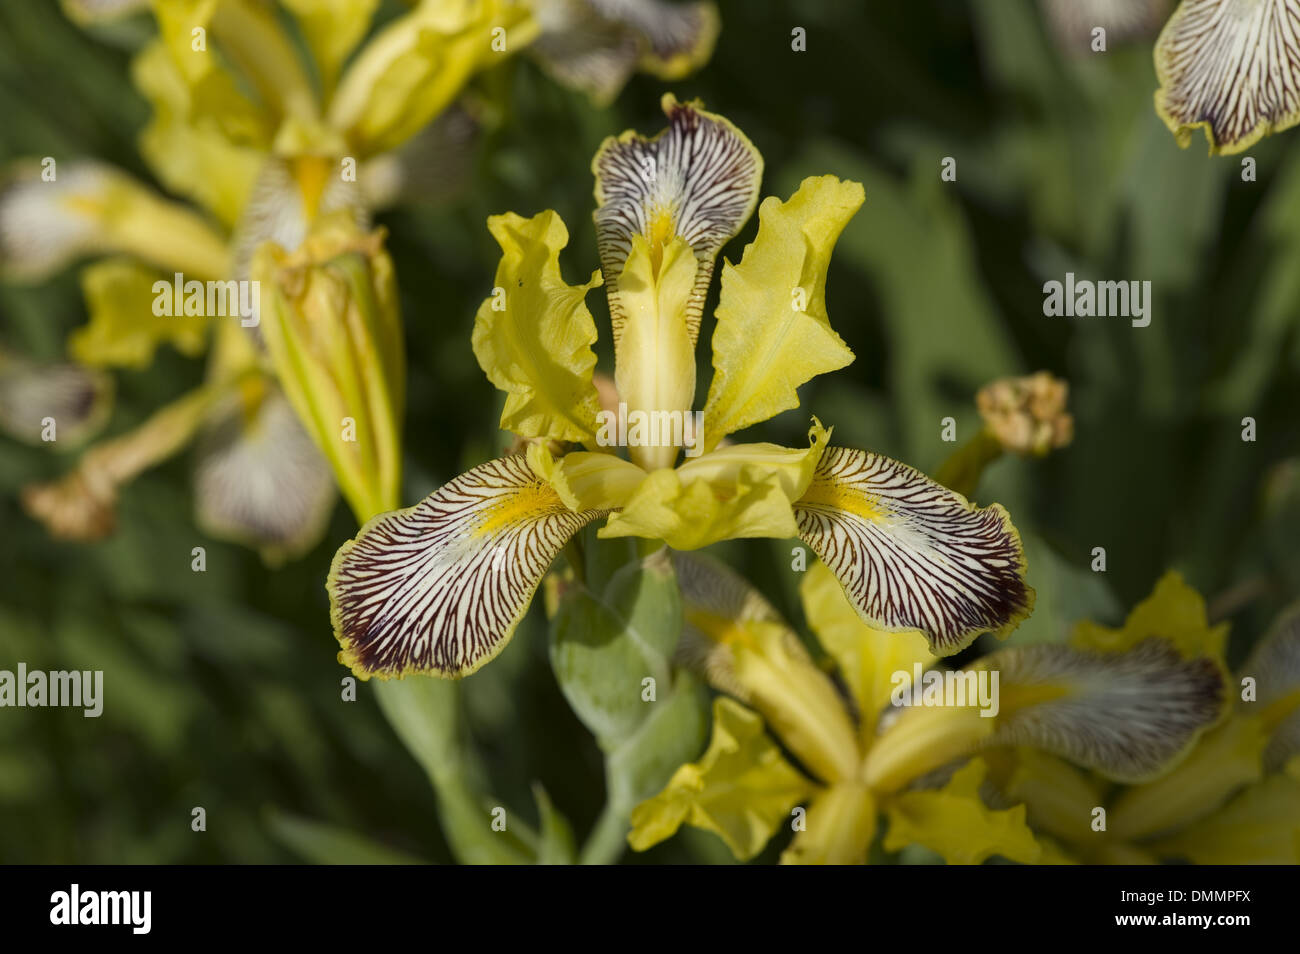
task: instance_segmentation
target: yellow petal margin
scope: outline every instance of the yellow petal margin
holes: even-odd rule
[[[514,456],[487,462],[452,480],[415,506],[376,517],[336,553],[327,582],[335,634],[343,648],[338,659],[359,677],[399,678],[413,672],[457,679],[475,671],[504,649],[550,563],[575,532],[602,514],[597,511],[572,512],[543,478],[534,472],[523,457]]]
[[[1290,128],[1300,122],[1300,0],[1184,0],[1164,28],[1154,50],[1155,67],[1160,86],[1155,95],[1155,109],[1183,147],[1189,146],[1195,128],[1204,128],[1211,154],[1233,154],[1246,150],[1267,135]]]
[[[730,699],[719,698],[714,701],[712,739],[706,752],[697,762],[680,766],[662,792],[633,809],[628,840],[632,848],[641,852],[672,836],[684,823],[713,832],[721,838],[737,859],[747,860],[758,854],[779,828],[791,818],[791,809],[813,792],[813,785],[788,763],[775,743],[765,734],[763,720],[757,714]]]
[[[830,448],[820,457],[813,481],[794,507],[800,535],[837,577],[858,613],[870,624],[888,631],[921,630],[929,639],[933,653],[946,656],[959,652],[983,632],[1009,633],[1033,610],[1034,590],[1025,582],[1026,565],[1020,538],[1006,511],[997,504],[981,509],[911,467],[879,455],[852,449]]]
[[[594,321],[584,301],[587,292],[602,282],[597,272],[586,285],[570,286],[562,278],[558,258],[568,241],[568,231],[557,213],[546,211],[527,220],[513,213],[490,217],[488,227],[504,253],[496,273],[494,292],[479,306],[472,338],[473,351],[489,380],[508,395],[499,426],[523,437],[583,442],[594,449],[599,397],[592,378],[597,358],[591,348],[598,337]]]
[[[942,855],[949,864],[978,865],[994,855],[1027,864],[1038,863],[1042,850],[1026,822],[1026,808],[1020,805],[1002,812],[988,808],[981,799],[980,788],[988,768],[977,758],[956,772],[946,787],[939,791],[919,791],[906,793],[895,798],[885,807],[889,825],[884,842],[886,851],[897,851],[911,844],[920,844]]]
[[[799,405],[796,389],[815,376],[848,366],[855,356],[830,326],[825,304],[826,272],[837,237],[865,200],[862,185],[825,176],[806,179],[787,203],[770,196],[759,209],[759,230],[753,243],[746,247],[740,265],[724,264],[713,344],[714,375],[705,409],[706,448],[714,447],[725,436]]]

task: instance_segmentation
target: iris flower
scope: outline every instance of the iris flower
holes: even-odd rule
[[[357,49],[370,27],[375,0],[283,0],[309,53],[306,60],[274,9],[258,0],[68,0],[64,7],[78,22],[91,23],[151,8],[160,31],[133,62],[133,79],[154,110],[139,142],[144,158],[166,188],[195,202],[201,212],[172,201],[118,170],[93,161],[60,160],[50,181],[33,162],[12,168],[0,195],[0,257],[7,277],[33,281],[85,256],[115,256],[87,267],[82,276],[91,322],[70,340],[71,355],[87,366],[145,367],[164,341],[190,356],[203,352],[211,323],[200,317],[154,316],[154,283],[180,273],[188,280],[250,279],[254,251],[268,241],[291,253],[326,219],[344,214],[365,230],[371,212],[418,188],[441,187],[463,167],[474,122],[454,103],[471,77],[546,34],[538,16],[564,20],[554,5],[507,1],[424,0]],[[112,530],[117,492],[138,473],[201,437],[196,496],[199,524],[212,534],[251,543],[268,555],[295,554],[316,542],[335,500],[329,481],[337,447],[300,427],[255,330],[252,350],[221,330],[206,384],[172,404],[130,439],[99,449],[63,480],[28,488],[27,508],[59,535],[87,540]],[[605,4],[606,24],[635,49],[639,66],[679,76],[709,56],[717,18],[707,3],[672,9],[636,4]],[[228,391],[235,359],[264,375],[262,385]],[[353,506],[370,497],[347,472],[335,474]],[[359,421],[362,432],[381,431],[389,421]],[[304,416],[306,403],[291,386],[291,403]],[[603,90],[622,84],[629,71],[617,70],[616,84],[606,76]],[[550,60],[562,67],[566,51],[551,49]],[[573,58],[585,53],[581,44],[566,50]]]
[[[1155,94],[1155,108],[1182,147],[1189,146],[1194,129],[1203,127],[1211,154],[1234,154],[1248,149],[1266,135],[1288,129],[1300,121],[1300,0],[1183,0],[1164,28],[1156,44],[1154,56],[1159,88]]]
[[[1294,606],[1274,624],[1237,673],[1238,696],[1223,722],[1201,737],[1186,757],[1166,775],[1141,784],[1115,787],[1047,753],[1027,747],[1002,753],[990,763],[994,802],[1025,804],[1031,826],[1058,844],[1064,856],[1092,863],[1150,864],[1166,858],[1209,864],[1300,864],[1300,606]],[[1185,652],[1213,658],[1221,667],[1228,625],[1208,626],[1201,596],[1172,572],[1161,580],[1150,597],[1136,607],[1123,627],[1115,631],[1086,622],[1076,630],[1073,641],[1120,649],[1157,635],[1176,641]],[[1096,806],[1107,809],[1104,831],[1093,825]]]
[[[600,270],[578,286],[564,281],[558,261],[569,235],[557,213],[495,215],[487,224],[503,251],[493,291],[477,312],[472,348],[488,378],[507,395],[500,426],[529,442],[526,453],[482,463],[408,509],[378,516],[336,554],[328,584],[341,661],[359,676],[399,677],[412,671],[456,678],[473,672],[503,649],[555,555],[587,524],[604,519],[599,538],[636,537],[684,551],[735,538],[801,538],[826,561],[863,617],[886,630],[923,630],[940,653],[955,653],[984,631],[1008,632],[1029,612],[1032,600],[1018,534],[1001,506],[980,509],[904,464],[869,452],[829,446],[830,431],[814,420],[805,449],[722,440],[800,403],[795,390],[813,377],[848,365],[854,354],[831,328],[826,311],[826,273],[835,240],[864,200],[862,186],[828,176],[808,178],[786,202],[769,196],[759,209],[759,230],[737,265],[724,264],[712,343],[713,379],[684,461],[678,463],[685,426],[695,420],[696,346],[717,252],[742,228],[757,203],[763,161],[751,142],[728,120],[668,95],[662,101],[670,125],[652,140],[631,132],[604,141],[593,162]],[[594,376],[597,327],[584,299],[603,283],[609,307],[617,392],[629,420],[658,418],[640,431],[602,414]]]
[[[679,768],[662,792],[634,809],[629,843],[644,851],[687,824],[716,833],[740,860],[752,858],[787,824],[798,832],[781,859],[787,863],[862,863],[868,856],[882,815],[888,823],[881,843],[885,852],[922,844],[952,863],[979,863],[993,855],[1035,864],[1053,857],[1027,825],[1024,806],[989,808],[980,797],[988,769],[986,757],[1012,746],[1031,746],[1120,779],[1146,778],[1168,765],[1222,715],[1224,673],[1211,659],[1184,654],[1170,640],[1152,639],[1132,644],[1033,645],[1000,650],[980,659],[968,670],[946,675],[963,695],[928,697],[942,671],[921,633],[888,633],[861,620],[826,564],[811,565],[799,587],[804,613],[840,677],[838,683],[816,664],[796,634],[756,590],[721,564],[696,554],[675,555],[685,617],[679,657],[727,695],[715,699],[712,741],[700,759]],[[911,687],[923,703],[900,707],[902,688]]]

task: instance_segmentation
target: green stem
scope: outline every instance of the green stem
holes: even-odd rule
[[[585,865],[609,865],[617,863],[627,847],[628,812],[611,801],[607,801],[591,832],[579,853],[578,863]]]

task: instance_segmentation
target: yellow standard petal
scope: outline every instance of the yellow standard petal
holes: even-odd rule
[[[508,395],[499,426],[522,437],[581,442],[595,450],[599,397],[592,379],[596,358],[591,346],[597,341],[596,325],[584,301],[587,293],[602,282],[597,272],[586,285],[571,286],[562,279],[558,256],[569,240],[567,230],[557,213],[546,211],[528,220],[512,213],[490,217],[488,226],[504,253],[496,272],[494,292],[478,308],[472,339],[474,352],[489,381]]]
[[[1189,146],[1194,129],[1203,127],[1213,155],[1243,152],[1268,134],[1285,130],[1300,122],[1300,0],[1183,0],[1165,27],[1155,47],[1155,67],[1160,87],[1155,94],[1155,109],[1183,147]]]
[[[991,809],[984,804],[979,792],[988,768],[976,758],[957,771],[941,791],[910,791],[892,799],[884,805],[888,823],[884,844],[886,851],[898,851],[911,844],[920,844],[938,853],[950,864],[980,864],[992,856],[999,856],[1026,864],[1034,864],[1040,860],[1042,850],[1026,822],[1026,810],[1023,805],[1000,811]]]
[[[513,0],[421,0],[415,9],[393,21],[371,38],[346,68],[328,110],[329,126],[343,133],[358,156],[365,157],[397,147],[415,135],[458,97],[471,77],[527,46],[539,31],[526,4]]]
[[[1020,538],[1006,511],[997,504],[981,509],[911,467],[874,453],[831,447],[820,457],[813,480],[795,506],[799,534],[837,577],[856,610],[868,624],[889,631],[921,630],[928,638],[935,655],[950,655],[963,649],[984,631],[1005,635],[1031,612],[1035,594],[1025,581],[1026,565]]]
[[[705,409],[706,447],[713,447],[725,436],[799,405],[796,389],[814,377],[847,366],[855,356],[830,326],[825,304],[826,272],[837,237],[864,201],[862,185],[827,176],[806,179],[787,203],[770,196],[759,209],[759,230],[753,243],[746,247],[739,265],[724,264],[713,346],[714,375]]]
[[[867,739],[873,737],[880,714],[890,705],[891,693],[897,684],[896,675],[902,672],[910,677],[917,665],[929,669],[938,659],[930,653],[925,636],[917,631],[896,633],[880,630],[865,623],[848,600],[842,586],[826,566],[818,561],[809,567],[800,585],[801,600],[809,625],[826,651],[835,659],[840,673],[853,695],[859,711],[861,737]]]
[[[228,227],[233,227],[240,216],[271,141],[275,118],[241,92],[230,74],[220,70],[210,71],[191,84],[180,71],[161,39],[145,46],[131,63],[132,81],[153,107],[153,115],[138,139],[141,154],[163,186],[202,205]]]
[[[616,354],[629,313],[619,281],[633,249],[633,237],[639,235],[646,240],[654,273],[658,274],[667,246],[678,236],[689,246],[698,263],[684,318],[691,343],[697,340],[702,312],[716,257],[722,246],[744,226],[756,204],[763,160],[748,138],[726,119],[703,110],[698,103],[680,103],[669,93],[661,101],[670,126],[653,139],[645,139],[632,130],[604,142],[594,158],[597,242],[609,300]]]
[[[284,5],[294,16],[312,53],[320,75],[322,85],[327,92],[332,91],[343,63],[365,35],[379,0],[283,0]]]
[[[790,538],[798,533],[791,504],[807,487],[830,433],[815,422],[810,434],[810,447],[802,451],[769,444],[736,445],[696,458],[674,470],[664,469],[651,472],[628,500],[623,510],[612,515],[599,534],[602,538],[630,536],[662,540],[675,549],[690,551],[724,539],[755,538]]]
[[[765,733],[762,717],[730,699],[720,698],[714,701],[712,739],[704,755],[696,762],[680,766],[662,792],[634,808],[628,840],[632,848],[641,852],[672,836],[684,823],[716,833],[739,860],[747,860],[758,854],[781,826],[789,823],[792,808],[813,792],[813,785],[787,762],[779,749]]]
[[[451,678],[466,676],[491,660],[508,642],[552,560],[577,530],[602,514],[598,511],[572,512],[542,476],[534,472],[523,457],[506,457],[477,466],[440,488],[416,506],[375,517],[335,555],[327,586],[336,636],[342,647],[339,659],[359,677],[397,678],[415,672]]]

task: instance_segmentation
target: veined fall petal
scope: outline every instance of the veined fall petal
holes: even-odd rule
[[[224,240],[197,213],[164,199],[126,175],[98,162],[73,160],[50,166],[52,179],[44,179],[45,166],[24,162],[11,169],[0,191],[0,267],[11,276],[28,281],[38,281],[82,256],[120,252],[139,258],[169,273],[180,272],[200,280],[224,277],[229,265]]]
[[[646,238],[652,258],[678,236],[689,245],[698,262],[692,293],[686,306],[685,320],[692,343],[698,338],[700,320],[717,253],[744,225],[755,207],[763,167],[761,156],[745,135],[723,117],[705,111],[696,103],[681,104],[669,93],[661,101],[670,126],[651,140],[630,131],[604,142],[594,158],[597,239],[610,307],[616,351],[628,316],[619,283],[636,234]]]
[[[113,379],[104,372],[72,362],[39,362],[0,350],[0,431],[24,443],[49,446],[57,450],[75,448],[103,426],[111,409],[113,394]],[[43,438],[47,419],[55,422],[54,441],[47,443]]]
[[[597,340],[596,324],[584,301],[588,291],[601,284],[598,272],[585,285],[570,286],[562,279],[558,256],[568,241],[568,232],[558,215],[548,210],[528,220],[512,213],[490,217],[488,226],[504,253],[496,272],[494,292],[478,308],[472,340],[475,355],[489,380],[508,395],[500,422],[501,427],[523,437],[582,442],[595,451],[599,397],[591,378],[597,361],[592,346]]]
[[[1005,649],[984,658],[962,676],[967,686],[984,678],[990,686],[996,673],[995,710],[989,717],[975,704],[907,707],[878,736],[866,758],[865,775],[877,790],[893,790],[955,759],[989,746],[1029,745],[1099,771],[1116,780],[1135,781],[1151,777],[1178,759],[1224,714],[1225,678],[1217,662],[1206,657],[1185,660],[1168,641],[1153,638],[1123,652],[1106,653],[1045,644]]]
[[[747,860],[758,854],[775,832],[790,816],[790,810],[814,791],[811,783],[787,762],[774,742],[766,735],[762,718],[729,698],[714,700],[712,740],[699,761],[680,766],[662,792],[637,806],[631,814],[630,847],[641,852],[672,836],[685,823],[717,834],[739,860]]]
[[[342,647],[339,660],[361,678],[393,678],[416,672],[456,679],[473,672],[497,655],[510,639],[550,563],[575,532],[601,515],[599,511],[573,512],[523,457],[508,457],[483,464],[454,479],[413,507],[378,516],[367,522],[356,538],[340,548],[334,559],[328,582],[335,633]]]
[[[1266,770],[1278,771],[1300,753],[1300,603],[1285,611],[1255,647],[1239,674],[1239,682],[1247,676],[1256,681],[1256,698],[1254,702],[1240,704],[1266,713],[1269,741],[1263,757]]]
[[[263,378],[253,378],[213,408],[196,447],[195,500],[197,524],[214,537],[233,540],[259,549],[266,560],[273,564],[298,556],[322,538],[337,496],[331,468],[298,420],[292,407],[274,384]]]
[[[639,69],[667,80],[679,79],[703,65],[711,55],[720,26],[716,9],[711,2],[671,3],[660,0],[535,0],[536,15],[542,31],[529,51],[558,82],[587,93],[598,106],[612,102],[632,74]]]
[[[1183,147],[1189,146],[1194,129],[1204,128],[1211,154],[1232,154],[1246,150],[1264,136],[1290,128],[1300,121],[1300,0],[1183,0],[1164,28],[1155,47],[1155,67],[1160,87],[1155,94],[1155,109]]]
[[[794,506],[800,536],[838,578],[857,611],[868,624],[890,631],[919,630],[926,635],[936,656],[956,653],[985,631],[1004,634],[1013,630],[1032,609],[1034,593],[1025,580],[1025,558],[1018,533],[1001,505],[979,508],[912,468],[878,454],[831,447],[820,458],[813,480]]]
[[[1171,0],[1041,0],[1041,5],[1052,33],[1059,47],[1076,55],[1087,55],[1091,53],[1092,31],[1099,27],[1105,29],[1107,42],[1111,45],[1150,38],[1166,16],[1171,5]]]
[[[826,272],[837,237],[865,199],[862,185],[825,176],[806,179],[787,203],[769,196],[759,209],[759,228],[754,242],[747,246],[739,265],[724,264],[713,344],[714,375],[705,409],[706,447],[711,449],[724,436],[799,405],[796,389],[815,376],[847,366],[855,356],[830,326],[825,307]]]

